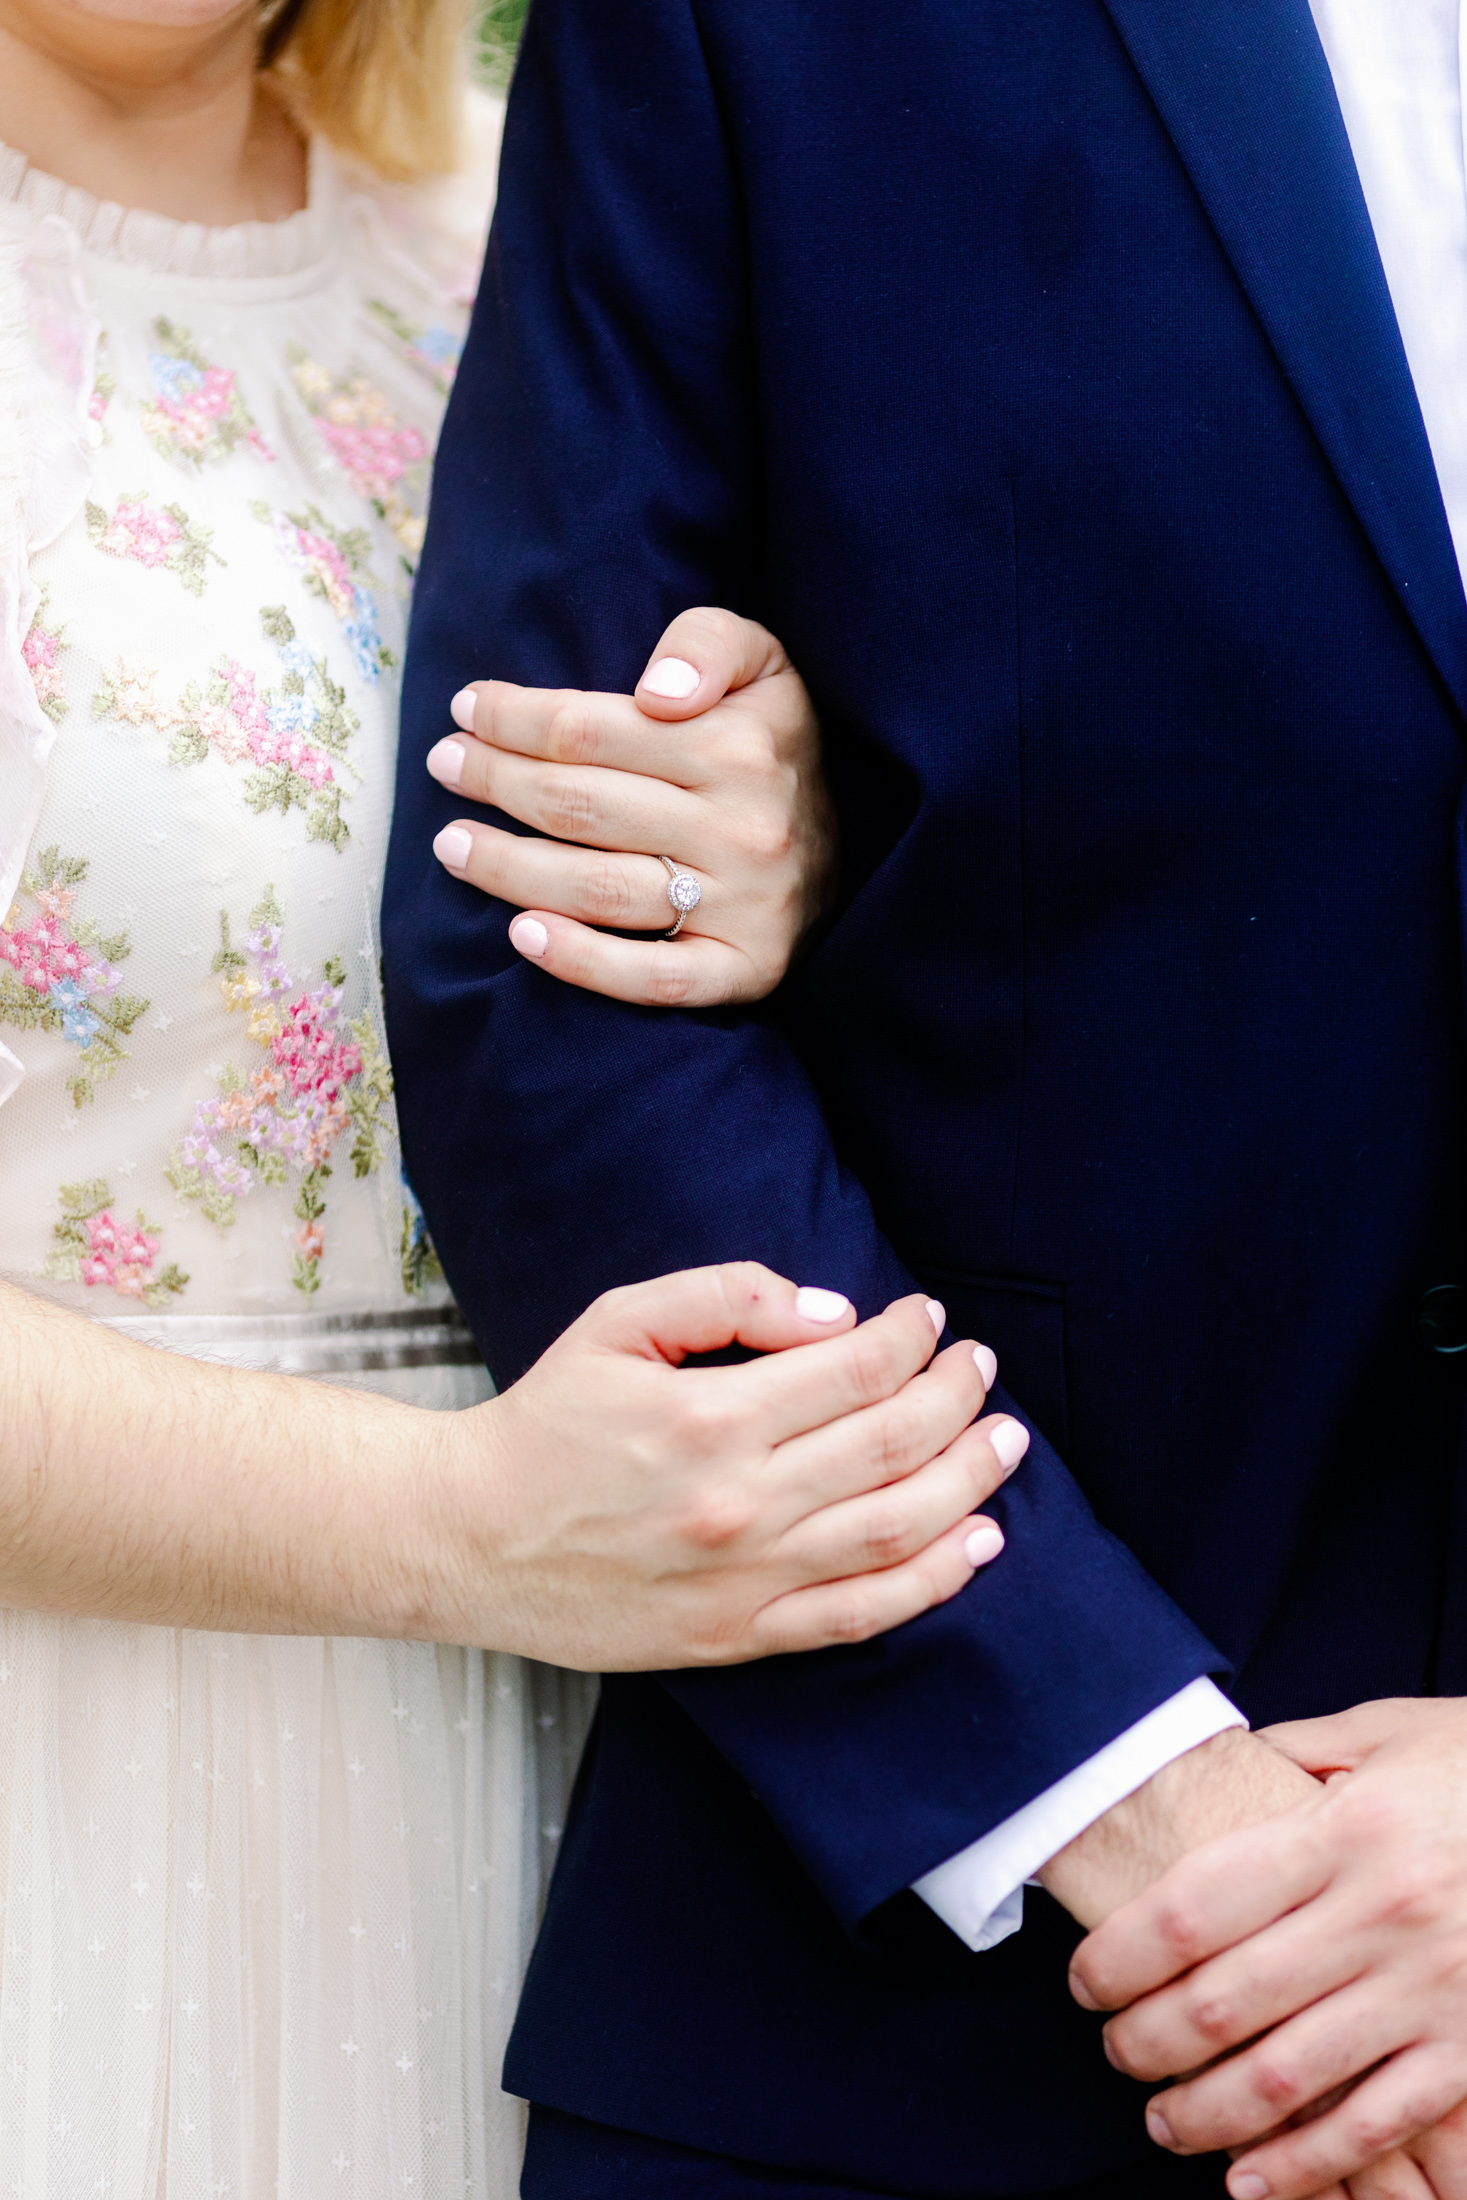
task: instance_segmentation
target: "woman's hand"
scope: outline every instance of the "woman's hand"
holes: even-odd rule
[[[802,1291],[751,1264],[667,1277],[603,1297],[500,1399],[446,1414],[304,1379],[224,1367],[149,1348],[0,1283],[0,1606],[204,1629],[424,1639],[514,1650],[591,1669],[707,1664],[866,1638],[953,1596],[1003,1545],[997,1525],[971,1517],[1022,1456],[1028,1433],[1006,1416],[970,1427],[994,1375],[992,1353],[962,1344],[932,1359],[943,1310],[913,1297],[857,1329],[848,1302],[830,1291]],[[678,1361],[739,1340],[769,1356],[734,1368],[680,1369]]]
[[[1003,1547],[997,1524],[972,1517],[1023,1456],[1028,1432],[1006,1416],[971,1425],[993,1376],[993,1354],[967,1341],[933,1357],[943,1309],[913,1296],[857,1328],[850,1304],[833,1292],[803,1291],[754,1263],[677,1273],[603,1296],[503,1396],[448,1423],[454,1461],[440,1491],[454,1494],[438,1530],[463,1563],[462,1611],[447,1621],[447,1639],[483,1642],[592,1671],[716,1664],[867,1639],[953,1596]],[[684,1356],[721,1349],[736,1340],[767,1355],[736,1367],[679,1368]]]
[[[684,612],[665,632],[633,697],[477,681],[453,699],[452,715],[463,731],[438,742],[426,761],[432,775],[473,802],[498,809],[545,837],[523,837],[469,816],[438,833],[434,852],[454,875],[525,911],[509,928],[518,951],[558,978],[614,998],[660,1006],[709,1006],[763,998],[780,982],[801,938],[829,902],[835,875],[834,818],[820,772],[819,729],[806,688],[777,641],[761,627],[724,610]],[[694,876],[702,896],[675,940],[627,941],[594,927],[664,934],[676,920],[663,855]]]

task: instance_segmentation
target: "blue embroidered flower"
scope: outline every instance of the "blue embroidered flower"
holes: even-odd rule
[[[149,365],[155,382],[166,397],[176,404],[180,404],[203,384],[204,375],[200,368],[188,359],[156,351],[149,354]]]
[[[66,1007],[63,1012],[63,1033],[65,1037],[85,1051],[90,1048],[93,1039],[102,1028],[100,1020],[88,1005]]]
[[[343,623],[343,631],[351,649],[358,670],[363,678],[375,682],[379,675],[382,653],[373,600],[366,591],[359,588],[354,591],[357,606],[356,615]]]

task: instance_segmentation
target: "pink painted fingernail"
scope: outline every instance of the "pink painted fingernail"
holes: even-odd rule
[[[996,1523],[985,1519],[980,1521],[966,1539],[964,1549],[968,1562],[976,1569],[992,1561],[1004,1548],[1004,1535]]]
[[[994,1429],[990,1437],[991,1446],[1001,1465],[1011,1472],[1025,1455],[1030,1443],[1030,1433],[1017,1421],[1005,1420]]]
[[[462,743],[451,738],[445,738],[437,743],[429,752],[425,761],[428,771],[439,783],[455,789],[461,782],[466,756],[466,752]]]
[[[991,1390],[996,1379],[997,1359],[991,1348],[981,1343],[974,1346],[973,1358],[979,1372],[986,1392]]]
[[[942,1302],[930,1298],[926,1303],[926,1310],[931,1320],[936,1334],[940,1338],[946,1326],[946,1312]]]
[[[795,1305],[800,1318],[819,1324],[828,1324],[837,1320],[847,1311],[850,1302],[843,1294],[819,1287],[802,1287],[797,1290]]]
[[[1163,2112],[1155,2103],[1148,2105],[1145,2118],[1149,2135],[1156,2145],[1169,2149],[1175,2146],[1175,2137]]]
[[[464,731],[474,733],[476,693],[473,687],[465,687],[454,696],[450,705],[450,714],[456,724]]]
[[[516,950],[526,956],[538,959],[544,956],[548,945],[548,930],[542,923],[530,917],[523,916],[516,919],[509,928],[509,937]]]
[[[639,684],[646,692],[667,699],[683,700],[688,698],[697,690],[701,677],[700,671],[688,662],[676,657],[667,657],[655,661],[644,674]]]
[[[1263,2177],[1253,2170],[1233,2170],[1227,2178],[1227,2188],[1236,2200],[1266,2200],[1271,2188]]]
[[[450,870],[462,870],[468,861],[473,845],[472,835],[464,828],[456,825],[450,825],[439,832],[433,842],[433,850],[438,859]]]

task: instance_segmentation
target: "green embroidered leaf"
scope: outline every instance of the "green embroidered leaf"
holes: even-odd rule
[[[211,972],[234,978],[243,974],[247,967],[245,953],[232,945],[228,913],[220,912],[221,945],[211,963]]]
[[[180,1270],[175,1263],[169,1262],[145,1293],[146,1302],[150,1308],[155,1310],[171,1297],[182,1294],[190,1279],[188,1274]]]
[[[170,738],[168,760],[170,764],[181,766],[204,763],[208,756],[208,741],[197,724],[185,724],[175,728]]]

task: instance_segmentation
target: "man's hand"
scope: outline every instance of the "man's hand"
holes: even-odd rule
[[[1180,2151],[1243,2150],[1227,2181],[1236,2200],[1299,2200],[1347,2186],[1352,2200],[1467,2200],[1467,1929],[1467,1704],[1411,1701],[1365,1705],[1336,1717],[1274,1729],[1270,1740],[1328,1785],[1285,1816],[1217,1841],[1183,1862],[1080,1946],[1071,1977],[1086,2005],[1125,2011],[1107,2026],[1107,2050],[1118,2067],[1144,2080],[1202,2071],[1156,2099],[1147,2116],[1155,2139]],[[1310,2120],[1279,2127],[1343,2087],[1340,2097]]]
[[[1287,1811],[1318,1791],[1316,1782],[1285,1755],[1254,1734],[1232,1728],[1167,1764],[1133,1795],[1123,1800],[1051,1860],[1039,1875],[1043,1886],[1082,1923],[1093,1927],[1139,1895],[1190,1852],[1222,1835]]]

